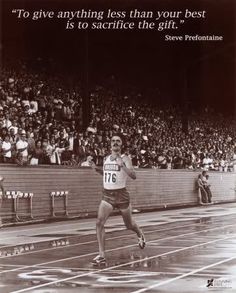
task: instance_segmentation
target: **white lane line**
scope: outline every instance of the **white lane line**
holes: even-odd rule
[[[15,233],[19,234],[19,230],[21,234],[21,232],[29,232],[31,231],[36,232],[40,230],[44,230],[45,231],[49,230],[53,230],[54,233],[58,227],[59,228],[61,233],[62,232],[66,232],[70,231],[79,230],[82,224],[83,225],[87,225],[94,224],[95,226],[95,218],[89,221],[85,222],[82,222],[82,220],[78,220],[78,222],[74,223],[66,223],[58,225],[50,225],[49,223],[49,227],[37,227],[25,229],[19,229],[11,231],[6,231],[2,230],[1,233],[1,239],[11,239],[16,237],[17,236],[13,236],[9,238],[4,238],[4,234],[11,234]],[[140,214],[134,214],[134,218],[140,222],[145,222],[151,220],[153,220],[153,215],[157,215],[155,214],[158,213],[160,217],[162,216],[163,211],[158,212]],[[218,215],[214,215],[210,214],[204,215],[199,214],[194,216],[194,220],[206,217],[207,216],[218,217],[226,214],[228,216],[229,215],[235,214],[235,211],[227,211],[227,213],[222,213]],[[117,218],[118,216],[115,215],[110,218],[108,223],[111,224],[114,222],[114,224],[117,224]],[[178,222],[180,222],[180,219],[177,219],[170,222],[164,223],[159,223],[159,225],[166,224],[172,224]],[[64,230],[60,228],[65,227],[66,227],[69,226],[76,226],[79,228],[69,229],[70,230],[66,229]],[[186,209],[179,209],[180,213]],[[124,222],[120,221],[118,224],[122,224]],[[37,225],[46,225],[44,224],[34,224]],[[164,220],[162,219],[164,218],[159,218],[159,220]],[[171,214],[171,211],[165,211],[166,214],[166,212],[170,212]],[[185,222],[189,219],[184,219]],[[147,214],[150,216],[151,217],[147,217]],[[169,218],[169,215],[165,217]],[[194,210],[192,211],[195,211],[195,207]]]
[[[166,285],[180,279],[186,278],[185,277],[193,275],[197,273],[205,270],[216,266],[233,260],[236,259],[236,256],[234,256],[227,259],[222,260],[212,264],[194,270],[176,277],[171,279],[154,284],[142,289],[136,290],[129,293],[140,293],[148,291],[152,289],[157,288],[161,286]],[[16,293],[18,291],[14,292]],[[24,292],[23,290],[22,292]]]
[[[0,259],[3,259],[15,257],[19,257],[23,255],[26,255],[35,254],[51,250],[55,250],[58,249],[75,247],[85,245],[96,243],[97,243],[97,240],[93,240],[91,241],[90,241],[63,246],[54,247],[37,250],[30,251],[23,254],[10,255],[6,256],[1,256]],[[192,227],[192,226],[196,227],[196,226],[200,227],[203,226],[199,223],[191,224],[183,225],[178,227],[174,227],[169,229],[157,229],[146,232],[145,231],[145,235],[155,233],[157,232],[168,231],[175,229],[180,229],[184,227]],[[148,243],[152,246],[157,246],[159,241],[172,239],[180,237],[179,235],[174,235],[176,236],[171,236],[164,238],[159,239],[158,241],[154,240],[152,241],[148,241]],[[126,238],[132,236],[134,236],[130,234],[126,234],[128,235],[123,235],[107,238],[107,241],[112,240]],[[217,227],[215,228],[211,228],[211,231],[221,229],[221,227]],[[183,236],[185,235],[189,235],[197,233],[195,232],[190,232],[187,234],[182,234]],[[224,227],[224,228],[234,226],[236,226],[232,224],[225,226]],[[96,254],[97,253],[89,253],[88,256]],[[200,230],[203,231],[209,231],[209,229],[205,230]],[[85,256],[86,255],[80,255],[82,256],[80,257]],[[192,240],[188,240],[188,242],[191,241]],[[199,232],[200,231],[196,232],[199,233]],[[135,245],[130,245],[133,246]],[[126,246],[129,247],[131,246]]]
[[[235,238],[236,234],[220,239],[214,240],[199,244],[194,245],[190,247],[178,249],[173,251],[171,251],[157,255],[145,258],[145,259],[133,261],[121,264],[106,268],[98,270],[94,272],[85,273],[62,279],[30,287],[10,292],[13,293],[18,293],[27,292],[27,291],[45,287],[50,286],[55,284],[72,280],[83,277],[92,275],[114,269],[145,261],[150,260],[155,258],[172,254],[202,246],[210,244],[228,239]],[[211,265],[203,267],[206,269],[218,264],[226,262],[236,258],[236,256],[233,257]],[[181,276],[170,279],[174,281],[174,280],[179,279],[186,275],[186,276],[199,271],[204,270],[202,269],[198,269],[200,270],[195,270],[189,273],[181,275]],[[130,292],[133,293],[146,292],[144,291],[138,291]],[[159,287],[162,283],[163,284],[167,283],[167,281],[159,283]],[[143,288],[145,289],[140,289],[143,290],[147,290],[147,288]],[[158,286],[158,285],[157,283],[156,286]]]
[[[36,244],[50,241],[57,240],[62,238],[66,238],[70,239],[70,237],[75,237],[80,235],[76,234],[74,236],[64,237],[63,236],[50,238],[46,240],[45,239],[36,241],[35,242],[25,243],[19,243],[16,245],[23,245]],[[157,229],[152,231],[148,231],[144,234],[149,234],[161,231],[171,230],[175,228],[178,229],[182,227],[189,227],[198,225],[199,226],[205,226],[205,223],[195,223],[191,224],[183,225],[182,226],[170,228],[171,229]],[[65,248],[62,246],[60,247],[43,249],[39,250],[31,251],[33,252],[24,253],[24,255],[29,254],[50,250],[53,249]],[[97,241],[95,240],[96,241],[92,241],[71,245],[66,246],[68,247],[79,246],[79,245],[95,243]],[[176,223],[180,223],[183,221],[177,220],[176,221],[159,224],[160,226],[162,225],[166,225]],[[6,249],[17,246],[15,245],[6,245],[0,247],[0,251],[2,249]],[[140,222],[144,222],[148,221],[154,218],[147,218],[145,214],[141,216],[145,219]],[[17,256],[21,256],[21,254],[17,255],[13,255],[5,256],[0,257],[0,259],[4,258],[8,258]],[[117,239],[126,237],[124,234],[123,236],[114,237],[109,239]],[[91,235],[95,235],[95,231],[94,233],[90,234],[92,233],[84,234],[83,236]],[[11,237],[9,238],[4,238],[7,239],[13,239],[17,237]],[[121,231],[126,229],[119,229],[115,231]],[[84,222],[84,224],[91,223],[89,222]],[[71,230],[64,230],[66,232],[68,232]],[[111,218],[115,221],[115,217]],[[60,233],[64,231],[60,229]],[[76,223],[72,225],[77,225]],[[65,224],[66,227],[68,225],[66,224]],[[43,228],[38,228],[41,229],[45,229]],[[72,224],[68,224],[69,225],[71,225]],[[57,227],[59,226],[54,226]]]
[[[75,223],[66,223],[59,225],[55,225],[53,224],[46,227],[45,226],[46,223],[39,225],[45,225],[42,227],[38,227],[25,229],[21,229],[10,231],[6,231],[2,230],[2,236],[4,236],[4,234],[11,234],[15,233],[19,234],[19,230],[21,234],[21,232],[28,232],[32,231],[34,232],[40,230],[53,230],[54,233],[58,227],[60,229],[59,231],[61,232],[72,231],[81,229],[81,225],[89,225],[93,224],[93,228],[95,225],[96,218],[94,218],[89,221],[85,222],[81,220],[79,220]],[[148,213],[148,215],[151,217],[147,217],[147,213],[138,215],[134,214],[134,218],[139,220],[139,222],[143,222],[151,220],[153,220],[153,214],[155,213]],[[117,217],[121,217],[119,216],[111,216],[113,217],[109,218],[108,223],[112,225],[117,224],[123,224],[122,219],[117,223]],[[69,226],[76,226],[79,228],[69,229],[63,230],[62,227],[66,227]],[[170,222],[171,223],[169,224],[174,223],[179,221],[177,219],[176,221]],[[1,236],[1,239],[10,239],[13,237],[7,238],[2,238]],[[159,219],[162,220],[164,219]],[[34,224],[37,225],[39,224]],[[91,230],[93,229],[92,227]]]
[[[50,227],[34,228],[36,229],[21,230],[15,231],[13,232],[18,234],[10,237],[4,237],[4,234],[9,233],[9,234],[14,233],[9,231],[5,232],[1,231],[1,242],[7,240],[14,239],[17,237],[43,237],[42,234],[38,234],[37,230],[43,230],[43,234],[56,233],[56,228],[60,228],[58,230],[58,235],[53,237],[56,239],[64,237],[71,237],[80,235],[81,232],[88,232],[83,230],[84,228],[80,227],[81,223],[78,223],[76,224],[68,224],[68,226],[76,225],[78,227],[76,228],[66,229],[62,229],[61,230],[62,226],[66,226],[66,225]],[[122,227],[118,227],[121,225],[124,226],[123,222],[121,221],[117,223],[117,219],[113,219],[114,223],[113,224],[110,220],[107,223],[106,229],[118,229],[116,228],[122,229]],[[174,224],[181,222],[183,222],[183,220],[178,219],[170,222],[159,222],[153,223],[153,226],[169,225]],[[86,229],[86,230],[90,230],[93,232],[82,235],[86,235],[95,234],[95,218],[93,222],[82,223],[83,224],[94,224]],[[138,221],[139,223],[143,222],[146,223],[144,222],[150,223],[148,222],[154,218],[142,218],[144,219]],[[32,230],[35,232],[32,234],[23,234],[21,235],[20,233],[29,231]],[[71,234],[73,231],[74,235],[67,236],[63,236],[63,233]],[[147,225],[140,225],[141,227],[145,227]],[[195,218],[197,219],[191,220],[193,221],[198,219],[200,218]],[[186,218],[185,222],[188,221]],[[162,219],[159,220],[162,221]]]
[[[95,268],[73,267],[49,266],[38,266],[34,267],[37,269],[52,270],[62,270],[83,271],[92,271],[97,272],[97,269]],[[234,275],[229,274],[201,273],[197,273],[194,275],[198,276],[209,277],[218,277],[220,278],[234,276]],[[174,276],[182,275],[182,273],[174,272],[167,272],[157,271],[159,272],[149,270],[148,273],[152,274],[153,275],[176,275]],[[117,269],[116,268],[115,273],[120,274],[131,275],[135,274],[133,270],[130,271],[126,270],[121,270]],[[15,267],[21,267],[24,265],[12,265],[0,264],[0,267],[8,267],[6,266]],[[139,269],[138,273],[143,274],[147,273],[147,271],[140,271]],[[108,273],[114,274],[114,270],[109,271],[111,272],[108,271]]]
[[[24,255],[37,253],[40,252],[68,247],[80,246],[80,245],[96,243],[97,241],[98,240],[95,240],[91,241],[85,242],[63,246],[47,248],[39,250],[35,250],[25,253],[24,254]],[[163,231],[169,231],[175,229],[180,229],[184,227],[194,227],[199,226],[197,227],[205,226],[205,224],[201,223],[191,223],[193,224],[188,224],[180,226],[175,226],[171,228],[167,229],[157,229],[149,231],[145,231],[145,235]],[[27,243],[22,243],[15,245],[0,246],[0,250],[18,246],[19,245],[25,245],[41,243],[60,239],[62,238],[50,238],[52,239],[43,240]],[[129,235],[123,235],[110,238],[106,238],[109,240],[124,238],[130,237],[130,233]],[[0,259],[10,258],[13,257],[22,256],[22,254],[17,254],[19,255],[15,255],[1,256]],[[69,239],[77,236],[79,235],[74,235],[76,236],[65,237],[61,237]],[[94,235],[92,234],[86,234],[82,236]],[[123,229],[121,230],[116,230],[118,231],[122,231],[127,229]],[[178,221],[179,224],[182,221]],[[228,226],[232,226],[234,225],[230,225]]]
[[[0,259],[3,259],[7,258],[20,256],[30,254],[46,251],[56,249],[67,248],[84,245],[87,244],[97,243],[97,240],[94,240],[90,241],[73,244],[70,244],[66,246],[62,246],[47,248],[39,250],[35,250],[27,252],[23,254],[11,255],[5,256],[1,256]],[[180,229],[188,227],[196,227],[196,225],[199,227],[203,226],[199,223],[195,224],[188,224],[180,226],[167,229],[157,229],[146,232],[145,231],[145,235],[155,233],[157,232],[168,231],[175,229]],[[128,235],[123,235],[107,238],[107,240],[112,240],[124,238],[128,238],[132,235],[130,234],[126,234]],[[25,245],[23,244],[16,244],[18,245],[4,246],[0,247],[0,251],[4,248],[9,248],[13,247],[13,248],[20,245]],[[52,241],[56,239],[49,239],[51,240],[47,240],[29,243],[32,244],[36,244],[38,243]],[[128,229],[124,229],[121,231],[123,231]],[[88,235],[84,235],[82,236],[86,236]],[[70,239],[70,237],[67,238]]]
[[[92,271],[97,272],[97,269],[95,268],[73,267],[49,266],[39,266],[34,268],[39,269],[43,269],[48,270],[46,269],[53,270],[63,270],[82,271]],[[217,274],[209,273],[205,272],[207,273],[198,273],[194,274],[197,276],[210,277],[229,277],[234,275],[228,274]],[[174,276],[182,275],[182,273],[175,272],[153,271],[148,270],[148,272],[149,273],[153,275],[176,275]],[[115,273],[119,274],[132,275],[135,273],[133,270],[125,270],[117,269],[116,268]],[[144,271],[138,270],[138,273],[142,274],[146,274],[147,272],[147,271]],[[113,274],[114,274],[114,270],[110,270],[112,271],[107,271],[108,273]]]
[[[173,248],[171,249],[176,248],[183,248],[187,246],[176,246],[172,245],[174,246],[170,245],[161,245],[158,243],[149,243],[149,247],[162,248]],[[185,239],[184,241],[186,241]]]
[[[13,231],[8,231],[4,232],[2,229],[1,234],[1,241],[5,241],[11,239],[15,239],[15,238],[20,236],[25,237],[36,237],[34,236],[41,232],[36,232],[39,230],[43,230],[43,234],[48,233],[55,233],[56,229],[61,228],[57,231],[61,234],[64,232],[65,233],[70,233],[70,231],[76,233],[73,235],[67,236],[69,237],[78,236],[81,231],[82,233],[85,228],[81,228],[81,225],[87,225],[94,224],[91,228],[91,226],[85,229],[95,231],[94,227],[95,223],[94,225],[95,218],[93,221],[89,222],[73,223],[63,224],[59,226],[40,227],[32,229],[19,230]],[[189,219],[177,219],[175,220],[170,221],[172,222],[159,222],[159,224],[157,219],[156,223],[153,223],[153,226],[159,225],[160,226],[164,225],[168,225],[189,221]],[[108,220],[107,226],[106,228],[108,229],[113,227],[110,226],[114,225],[114,228],[117,228],[117,225],[123,225],[123,222],[121,221],[117,223],[116,215]],[[142,214],[142,218],[138,220],[139,223],[153,221],[153,216],[149,218]],[[30,235],[24,234],[26,235],[19,235],[19,233],[25,232],[29,232],[27,231],[34,231],[34,235],[28,234]],[[64,226],[68,226],[70,227],[75,225],[78,227],[69,229],[68,228],[64,229],[60,229]],[[13,234],[16,233],[18,234],[10,237],[4,237],[4,234]],[[192,221],[198,220],[202,218],[199,216],[191,220]],[[55,239],[59,238],[60,237],[64,237],[62,236],[64,235],[55,237]],[[141,227],[145,227],[147,225],[140,225]],[[205,223],[204,223],[200,223],[198,224],[205,225]],[[159,218],[160,221],[164,220],[160,218]],[[95,232],[91,233],[95,235]],[[40,234],[37,236],[40,237]],[[212,217],[216,217],[218,216],[214,216]],[[204,218],[205,216],[201,217]]]
[[[35,267],[41,265],[47,265],[49,264],[78,259],[90,256],[93,256],[97,254],[97,252],[92,252],[90,253],[84,254],[77,256],[70,257],[56,260],[46,262],[34,264],[35,265],[29,265],[22,267],[19,269],[15,269],[7,270],[0,272],[0,275],[4,273],[7,273],[17,271],[24,269],[27,269]],[[174,236],[172,236],[156,240],[154,240],[147,242],[155,243],[160,241],[173,239],[186,236],[197,234],[204,232],[208,232],[213,230],[217,230],[226,228],[229,226],[235,226],[234,224],[230,224],[232,225],[223,226],[215,228],[202,230],[203,231],[198,231],[194,232],[186,233]],[[129,245],[118,247],[119,248],[108,249],[107,252],[111,252],[123,249],[133,247],[138,245],[136,244],[131,244],[133,245]],[[193,246],[188,246],[190,247],[182,248],[179,250],[184,249],[192,247]],[[222,239],[218,239],[216,240],[212,240],[215,241],[219,241]],[[139,261],[140,260],[136,261],[139,262]]]

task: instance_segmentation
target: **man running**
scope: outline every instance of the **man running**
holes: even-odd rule
[[[130,197],[128,192],[126,189],[126,182],[128,177],[135,179],[137,178],[130,159],[125,155],[121,155],[122,141],[122,135],[114,135],[111,139],[111,155],[107,156],[104,162],[102,171],[94,165],[93,168],[98,172],[103,175],[103,196],[99,206],[96,227],[97,236],[99,248],[99,255],[92,260],[93,265],[106,264],[105,253],[105,231],[104,226],[109,216],[115,208],[120,210],[125,224],[127,228],[137,233],[139,246],[142,250],[145,246],[145,239],[141,230],[132,217],[132,209],[130,203]]]

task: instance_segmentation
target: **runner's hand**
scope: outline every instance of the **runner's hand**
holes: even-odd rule
[[[116,160],[117,164],[121,167],[125,166],[124,162],[121,157],[117,157]]]

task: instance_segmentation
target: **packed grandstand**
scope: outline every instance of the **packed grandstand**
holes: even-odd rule
[[[208,108],[204,108],[201,112],[188,112],[188,131],[183,131],[181,110],[176,106],[149,105],[139,92],[122,92],[105,84],[95,86],[90,90],[91,110],[91,121],[85,130],[81,128],[82,93],[80,87],[63,86],[63,82],[59,79],[31,72],[23,65],[20,70],[2,69],[0,77],[0,156],[1,163],[24,165],[52,164],[59,165],[79,166],[90,156],[97,165],[102,165],[103,159],[109,152],[110,148],[109,140],[112,134],[117,131],[123,133],[125,140],[124,152],[132,159],[133,165],[138,168],[179,169],[203,169],[225,171],[232,171],[236,162],[236,134],[235,119],[229,116],[218,114]]]

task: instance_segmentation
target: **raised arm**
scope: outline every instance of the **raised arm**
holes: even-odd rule
[[[135,180],[136,178],[136,174],[133,167],[132,163],[129,157],[128,156],[124,156],[122,157],[118,157],[116,160],[116,161],[120,166],[127,174],[131,179]]]

